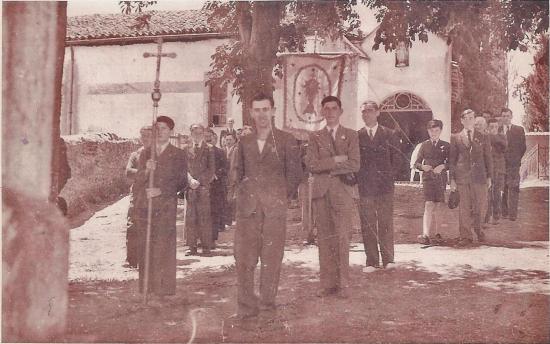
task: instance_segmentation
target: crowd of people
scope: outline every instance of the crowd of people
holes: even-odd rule
[[[364,101],[359,109],[365,126],[357,131],[340,125],[344,110],[339,98],[327,95],[320,105],[327,126],[310,134],[307,144],[302,148],[293,135],[275,127],[273,119],[276,111],[272,97],[260,94],[251,101],[250,106],[254,129],[245,126],[239,133],[229,118],[227,128],[221,131],[220,140],[212,129],[194,123],[190,128],[190,137],[180,150],[169,143],[175,123],[169,116],[159,116],[156,121],[156,142],[151,139],[152,127],[144,127],[141,131],[142,148],[131,155],[126,172],[134,179],[128,227],[128,264],[139,269],[140,291],[143,287],[147,224],[150,230],[148,291],[161,302],[164,297],[175,294],[176,264],[176,219],[178,198],[185,197],[185,239],[191,255],[211,255],[219,232],[235,224],[234,249],[237,280],[237,319],[251,319],[263,312],[274,312],[285,242],[288,202],[301,192],[303,222],[310,229],[316,227],[320,270],[320,297],[335,296],[349,297],[349,244],[354,210],[359,212],[366,258],[363,273],[395,268],[394,251],[393,207],[395,173],[400,162],[398,136],[393,130],[378,124],[380,109],[376,101]],[[484,241],[483,227],[488,223],[497,224],[500,219],[516,220],[519,189],[519,168],[525,149],[525,136],[522,128],[511,124],[512,111],[504,108],[497,118],[486,111],[478,116],[471,108],[461,112],[462,131],[452,135],[449,143],[440,139],[443,122],[435,118],[427,123],[428,140],[421,143],[413,165],[421,171],[425,205],[422,233],[419,237],[422,244],[436,243],[442,239],[437,225],[447,186],[459,195],[459,247],[473,244],[473,232],[480,243]],[[254,273],[260,260],[259,297],[254,290]]]

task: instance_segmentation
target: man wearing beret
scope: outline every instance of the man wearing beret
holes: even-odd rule
[[[192,143],[183,149],[187,157],[188,167],[188,178],[189,188],[186,193],[187,205],[185,224],[185,228],[187,233],[187,244],[189,247],[188,255],[197,255],[197,242],[200,240],[203,255],[210,255],[213,244],[210,192],[211,184],[214,179],[216,166],[214,152],[207,144],[204,140],[205,128],[200,124],[194,124],[190,127]]]
[[[236,320],[255,318],[262,309],[268,316],[276,310],[275,300],[277,292],[285,244],[287,203],[295,193],[302,177],[302,167],[298,144],[292,135],[276,128],[273,124],[275,111],[273,98],[260,93],[251,100],[251,115],[255,124],[255,130],[240,139],[236,159],[237,193],[236,229],[234,243],[234,253],[236,264],[238,291]],[[254,272],[259,259],[261,261],[259,299],[254,290]]]
[[[354,198],[358,197],[355,174],[359,169],[360,162],[357,132],[353,130],[340,125],[340,118],[343,113],[340,99],[333,96],[327,96],[321,102],[323,115],[326,122],[325,128],[310,134],[305,161],[308,169],[313,175],[312,205],[315,221],[318,231],[319,260],[321,289],[319,296],[337,295],[341,297],[347,297],[349,284],[349,238],[351,231],[351,221],[355,207]]]
[[[149,269],[148,290],[154,295],[159,297],[159,302],[164,296],[176,294],[176,229],[177,193],[184,190],[187,184],[187,164],[185,154],[179,149],[170,144],[169,140],[175,124],[169,116],[158,116],[155,126],[156,136],[156,159],[152,160],[151,147],[147,148],[140,154],[135,182],[133,188],[134,195],[136,224],[140,234],[140,252],[145,252],[148,205],[148,200],[152,198],[152,218],[149,255],[150,259]],[[139,279],[140,291],[143,291],[145,274],[145,254],[140,254],[139,259]],[[154,170],[154,187],[149,189],[149,177]]]
[[[373,101],[366,101],[361,106],[362,118],[366,126],[359,130],[360,168],[357,177],[360,199],[360,213],[361,227],[366,256],[366,266],[362,272],[371,273],[382,267],[388,269],[394,268],[393,209],[394,185],[395,174],[399,171],[399,141],[393,130],[378,124],[378,119],[380,112],[378,104]],[[380,266],[380,256],[382,260],[382,266]]]

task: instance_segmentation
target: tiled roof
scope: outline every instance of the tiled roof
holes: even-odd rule
[[[189,34],[212,33],[219,32],[218,28],[209,25],[207,21],[208,15],[206,11],[202,10],[183,10],[179,11],[145,11],[141,13],[125,14],[98,14],[68,17],[66,41],[87,40],[113,38],[126,38],[146,36]],[[144,15],[149,16],[148,25],[138,19]]]

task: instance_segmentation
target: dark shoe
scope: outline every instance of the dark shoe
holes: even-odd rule
[[[187,256],[197,256],[198,254],[197,250],[195,249],[191,249],[184,254]]]
[[[210,249],[206,249],[208,250],[203,250],[201,255],[207,257],[211,257],[212,255],[212,253]]]
[[[437,233],[432,240],[432,243],[435,245],[439,245],[443,243],[443,239],[441,235],[442,234]]]
[[[430,238],[428,236],[420,235],[419,234],[418,239],[419,243],[422,245],[430,245]]]

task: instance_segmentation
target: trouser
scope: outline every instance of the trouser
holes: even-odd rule
[[[459,228],[460,238],[473,240],[473,235],[471,231],[472,226],[478,238],[483,235],[481,229],[481,214],[485,214],[485,208],[487,204],[487,184],[461,183],[457,183],[457,190],[460,196],[459,209]]]
[[[494,220],[498,220],[501,214],[502,198],[502,193],[504,185],[505,173],[498,172],[493,176],[491,188],[489,189],[487,205],[487,210],[485,219],[487,223],[489,219],[492,216]]]
[[[225,211],[226,199],[225,190],[225,186],[220,182],[215,182],[211,184],[210,192],[211,216],[212,232],[212,236],[213,240],[217,240],[219,232],[224,230],[225,224],[225,217],[224,219]]]
[[[314,216],[318,229],[318,240],[321,288],[325,290],[334,289],[346,289],[349,285],[349,237],[351,229],[351,221],[353,214],[354,200],[343,190],[336,192],[328,192],[322,197],[313,200],[313,206]]]
[[[259,209],[249,216],[237,216],[237,226],[234,239],[234,252],[237,274],[237,299],[239,315],[253,315],[258,313],[259,307],[270,309],[275,308],[275,299],[277,292],[283,256],[286,231],[286,214],[274,217],[266,216],[263,210]],[[254,290],[254,272],[259,259],[261,262],[260,273],[259,300]]]
[[[360,212],[361,228],[366,256],[366,266],[379,266],[379,255],[381,256],[383,265],[394,262],[393,217],[393,192],[375,196],[360,197]]]
[[[429,237],[431,233],[438,233],[438,229],[437,214],[438,213],[442,203],[441,202],[425,201],[425,208],[423,218],[423,236]]]
[[[502,215],[507,216],[512,219],[517,218],[520,180],[519,170],[521,166],[514,166],[512,167],[507,167],[503,192],[502,205]]]
[[[197,241],[200,239],[203,250],[210,250],[213,245],[212,234],[210,194],[208,187],[201,186],[195,190],[190,190],[188,191],[185,227],[187,234],[187,244],[191,250],[196,250],[197,246]]]

